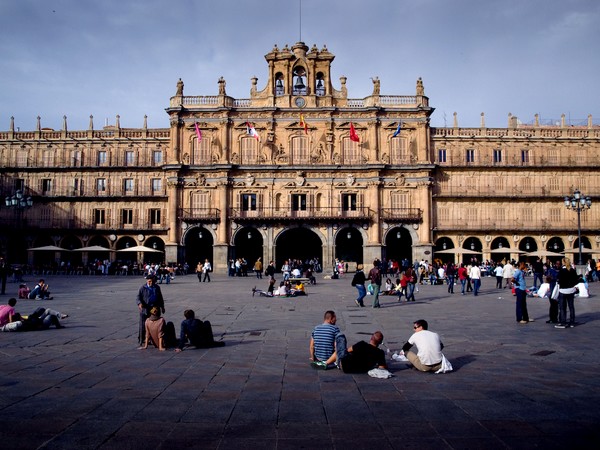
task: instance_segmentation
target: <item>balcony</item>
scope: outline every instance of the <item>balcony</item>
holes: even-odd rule
[[[423,211],[418,208],[382,208],[380,211],[380,218],[385,221],[389,223],[421,223],[423,219]]]
[[[309,207],[305,209],[295,210],[280,208],[272,208],[266,207],[253,210],[245,210],[233,208],[229,209],[229,219],[239,222],[272,222],[276,221],[285,222],[310,222],[329,221],[348,222],[356,220],[369,221],[373,220],[373,212],[368,208],[364,207],[360,207],[353,210],[345,210],[338,208],[325,208]]]
[[[218,223],[220,220],[220,210],[215,208],[192,208],[188,209],[180,208],[177,215],[178,219],[190,223]]]

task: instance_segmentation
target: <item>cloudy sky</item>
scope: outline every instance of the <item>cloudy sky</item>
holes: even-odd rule
[[[11,115],[15,117],[15,126],[23,130],[34,130],[37,116],[42,116],[42,127],[61,129],[63,115],[68,116],[69,130],[86,129],[92,113],[96,129],[120,115],[122,127],[141,127],[146,113],[149,127],[169,127],[165,109],[180,77],[185,81],[185,95],[216,95],[218,77],[226,78],[228,95],[238,98],[249,98],[251,76],[258,76],[258,90],[265,86],[268,70],[264,56],[276,44],[280,47],[302,40],[308,45],[326,46],[336,56],[332,68],[334,87],[340,89],[339,76],[346,76],[349,98],[363,98],[372,92],[371,76],[381,78],[381,95],[414,95],[416,78],[422,77],[431,106],[437,108],[432,117],[433,126],[452,126],[455,111],[461,127],[479,126],[481,112],[485,112],[487,127],[506,127],[509,112],[528,124],[538,112],[542,121],[559,120],[562,113],[574,125],[582,124],[590,113],[600,125],[600,0],[302,0],[301,21],[299,0],[0,0],[0,130],[8,130]]]

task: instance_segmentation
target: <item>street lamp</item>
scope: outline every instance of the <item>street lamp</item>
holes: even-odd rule
[[[591,208],[592,201],[589,196],[585,197],[577,188],[571,197],[565,196],[564,200],[565,208],[573,210],[577,212],[578,226],[578,264],[583,266],[582,255],[581,225],[581,211],[587,209]]]
[[[22,190],[17,190],[14,195],[5,197],[5,205],[10,208],[25,209],[33,206],[33,200],[31,196],[24,197]]]

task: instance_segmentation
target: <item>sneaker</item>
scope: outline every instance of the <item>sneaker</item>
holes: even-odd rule
[[[547,324],[554,323],[554,324],[558,323],[558,322],[551,320],[547,320],[546,322]]]
[[[530,322],[534,322],[535,320],[536,319],[531,319],[531,318],[527,320]]]
[[[567,328],[567,325],[563,324],[558,324],[554,326],[555,328],[559,329],[563,329]]]
[[[61,314],[60,317],[60,319],[65,319],[69,317],[69,315],[67,314]]]
[[[523,324],[527,324],[528,322],[529,321],[522,320],[517,323]]]
[[[323,361],[312,361],[311,364],[312,367],[316,369],[325,370],[327,370],[327,364]]]
[[[360,307],[360,302],[359,304],[358,300],[355,300],[355,304],[359,307]]]
[[[568,326],[568,328],[574,328],[575,326],[575,324],[573,323],[569,323]]]

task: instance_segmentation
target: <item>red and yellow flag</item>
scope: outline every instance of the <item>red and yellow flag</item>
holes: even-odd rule
[[[358,135],[357,134],[352,122],[350,124],[350,140],[355,142],[359,142],[360,140]]]
[[[305,134],[308,134],[308,128],[303,116],[304,115],[300,115],[300,126],[304,128]]]

